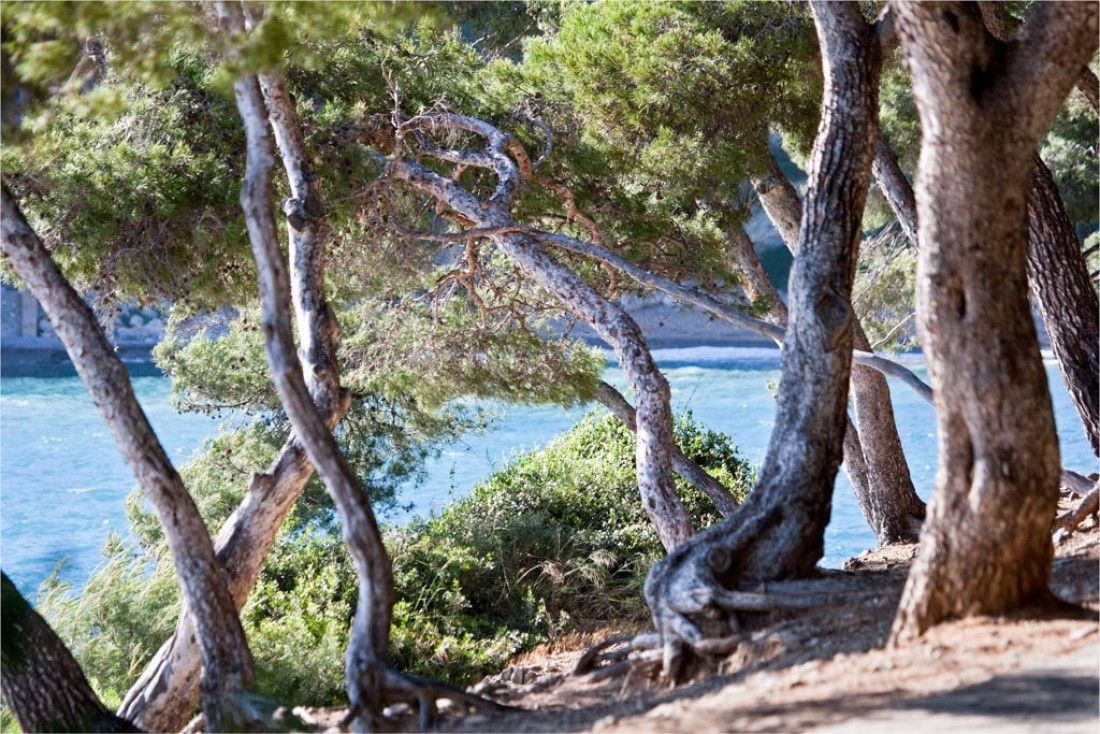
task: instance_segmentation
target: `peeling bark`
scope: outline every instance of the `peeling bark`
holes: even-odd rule
[[[93,690],[79,665],[63,642],[40,615],[26,601],[6,574],[0,574],[0,680],[4,699],[24,732],[140,732],[131,722],[116,716],[105,707]]]
[[[127,370],[105,338],[91,310],[60,273],[42,242],[29,226],[5,185],[2,194],[2,247],[8,261],[43,308],[114,437],[116,443],[158,516],[174,561],[184,603],[195,616],[202,661],[202,706],[210,732],[242,727],[250,716],[247,692],[253,681],[253,664],[251,654],[208,533],[197,508],[167,456],[134,395]]]
[[[936,486],[921,539],[921,552],[909,578],[894,626],[894,641],[917,635],[938,622],[956,616],[997,612],[1051,599],[1047,584],[1053,553],[1049,532],[1057,503],[1059,454],[1050,397],[1027,298],[1027,193],[1035,146],[1095,49],[1097,9],[1094,3],[1039,5],[1010,44],[999,43],[988,34],[977,9],[966,3],[902,3],[893,4],[922,122],[922,148],[916,192],[920,230],[918,313],[936,397],[940,453]]]
[[[741,629],[731,591],[753,582],[799,577],[811,571],[823,553],[823,531],[830,515],[833,483],[842,456],[854,316],[849,301],[860,235],[860,224],[869,180],[876,122],[879,56],[857,6],[839,3],[812,3],[825,63],[825,95],[799,238],[800,253],[791,276],[790,322],[785,341],[777,418],[759,483],[746,502],[729,518],[697,535],[655,566],[647,579],[646,594],[658,631],[666,645],[665,673],[675,675],[680,644],[697,645],[707,638],[724,637]]]
[[[294,197],[283,208],[299,227],[290,227],[292,301],[302,346],[300,353],[311,395],[331,431],[349,409],[350,398],[341,387],[337,357],[338,329],[324,292],[324,248],[328,233],[318,181],[294,105],[281,78],[271,73],[260,75],[264,93],[272,112],[271,123]],[[223,526],[215,542],[218,559],[224,568],[235,608],[241,610],[256,582],[279,529],[315,471],[301,442],[292,434],[266,472],[253,475],[245,498]],[[185,608],[173,635],[167,640],[125,697],[118,713],[153,731],[179,730],[189,721],[198,699],[200,660],[194,643],[195,625],[194,616]]]

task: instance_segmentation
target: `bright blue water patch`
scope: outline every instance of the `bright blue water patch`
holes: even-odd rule
[[[0,563],[25,593],[34,589],[62,558],[68,558],[61,576],[79,586],[101,560],[99,553],[109,530],[125,532],[124,498],[135,483],[78,378],[3,378],[0,387]],[[762,462],[774,421],[775,401],[768,383],[779,383],[778,354],[774,349],[697,349],[656,351],[669,379],[675,411],[690,409],[698,421],[731,435],[747,460]],[[545,443],[568,428],[586,411],[545,408],[513,408],[489,433],[464,438],[428,464],[428,480],[405,495],[418,515],[437,511],[514,456]],[[169,385],[165,378],[135,377],[135,390],[173,461],[179,465],[218,430],[216,422],[206,417],[178,414],[168,405]],[[935,412],[906,386],[891,380],[898,426],[917,489],[926,499],[935,477]],[[873,546],[875,539],[860,514],[845,476],[839,475],[831,523],[826,532],[826,565],[838,566],[843,559]],[[1048,365],[1065,466],[1088,473],[1096,469],[1092,454],[1056,366]],[[625,390],[622,372],[612,366],[605,378]],[[385,519],[398,523],[402,514]]]

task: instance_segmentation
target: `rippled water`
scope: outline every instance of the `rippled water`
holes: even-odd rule
[[[81,585],[100,560],[99,552],[109,530],[125,531],[123,500],[134,483],[98,413],[76,377],[2,378],[0,385],[0,563],[22,590],[32,591],[63,558],[62,577]],[[697,348],[656,352],[670,380],[675,410],[691,409],[699,421],[731,435],[748,460],[762,461],[774,418],[774,398],[766,386],[780,377],[775,350]],[[585,411],[550,408],[512,409],[489,434],[467,437],[430,462],[427,482],[405,495],[418,514],[437,510],[519,452],[538,446],[568,428]],[[169,383],[162,377],[135,377],[134,387],[171,459],[180,464],[218,429],[214,420],[199,416],[178,414],[168,405]],[[898,425],[918,492],[927,499],[935,472],[935,427],[933,410],[905,387],[892,381]],[[826,534],[826,565],[836,566],[847,557],[872,546],[875,539],[860,514],[844,474],[839,475],[832,520]],[[1055,365],[1048,365],[1065,466],[1087,472],[1095,470],[1095,462]],[[605,377],[622,388],[624,382],[621,372],[612,366]]]

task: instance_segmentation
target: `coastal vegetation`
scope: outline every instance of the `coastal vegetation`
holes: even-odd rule
[[[1092,448],[1100,456],[1097,341],[1096,4],[904,3],[236,3],[7,3],[3,7],[3,275],[39,301],[139,483],[128,506],[134,543],[111,538],[105,565],[77,595],[55,579],[45,585],[35,613],[5,576],[3,611],[35,634],[3,632],[4,699],[24,729],[181,730],[201,709],[205,731],[302,728],[290,707],[347,703],[346,728],[384,731],[410,709],[422,729],[436,723],[439,702],[492,715],[501,704],[462,688],[542,641],[595,626],[652,627],[606,670],[676,683],[704,675],[775,616],[860,601],[818,575],[837,471],[843,466],[880,547],[921,543],[890,636],[900,646],[953,617],[1062,606],[1049,586],[1059,488],[1082,496],[1063,532],[1095,508],[1096,480],[1063,469],[1030,301],[1033,297]],[[672,412],[669,385],[623,298],[655,293],[775,341],[783,349],[776,418],[764,465],[749,468],[729,438]],[[477,401],[604,407],[548,446],[517,459],[436,516],[384,528],[377,518],[441,445],[484,423]],[[152,430],[103,326],[129,301],[172,305],[167,337],[154,353],[181,409],[223,416],[225,431],[177,471]],[[886,374],[936,405],[941,467],[928,508],[917,495],[898,433]],[[768,275],[745,226],[759,206],[795,259],[786,290]],[[625,394],[600,379],[605,355],[573,334],[580,321],[613,353],[629,386]],[[922,349],[932,385],[890,358],[899,347]],[[779,148],[808,168],[805,191],[795,189],[776,161]]]

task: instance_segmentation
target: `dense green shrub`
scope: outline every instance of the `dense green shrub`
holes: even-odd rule
[[[398,668],[464,684],[500,669],[513,654],[591,621],[639,620],[647,615],[641,592],[646,573],[663,550],[640,505],[633,468],[634,436],[611,416],[592,414],[545,447],[521,456],[436,516],[387,531],[397,590],[391,650],[393,661]],[[356,576],[337,530],[314,512],[294,514],[273,550],[241,617],[256,660],[259,690],[277,700],[323,706],[344,700],[343,660],[357,593]],[[178,605],[174,576],[165,553],[156,561],[115,539],[107,545],[108,560],[77,599],[67,595],[65,585],[48,583],[38,604],[73,650],[101,695],[116,700],[172,630]],[[754,476],[727,436],[704,429],[687,414],[677,420],[677,437],[683,451],[742,498]],[[681,484],[682,493],[699,528],[718,519],[709,501],[695,489]],[[224,502],[202,505],[208,512]]]
[[[644,618],[647,614],[641,592],[647,570],[664,552],[641,506],[634,476],[634,436],[612,416],[590,414],[563,436],[507,465],[436,517],[411,524],[390,536],[399,601],[395,614],[393,653],[398,666],[463,682],[499,668],[515,651],[587,622]],[[677,438],[684,451],[742,498],[751,483],[752,472],[725,435],[703,429],[688,414],[677,420]],[[704,495],[681,482],[681,491],[698,526],[711,525],[718,517]]]

